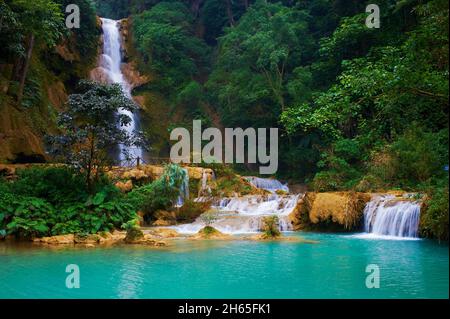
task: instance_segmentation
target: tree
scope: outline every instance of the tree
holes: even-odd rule
[[[219,39],[219,46],[220,50],[216,66],[207,85],[209,89],[217,99],[224,117],[235,124],[245,125],[241,122],[247,121],[256,125],[272,125],[276,122],[280,112],[286,108],[286,99],[288,95],[287,82],[288,77],[292,71],[306,61],[311,47],[311,38],[307,32],[307,21],[308,17],[305,12],[278,4],[273,4],[262,1],[258,1],[248,9],[235,27],[226,29],[225,35]],[[256,123],[255,118],[264,117],[264,123]],[[302,73],[299,68],[298,75]]]
[[[25,0],[12,0],[10,3],[11,8],[17,15],[17,17],[21,23],[20,30],[24,37],[26,50],[25,55],[20,57],[16,64],[16,74],[19,81],[19,86],[17,94],[17,101],[20,106],[21,103],[26,79],[34,47],[36,43],[42,43],[50,47],[54,46],[63,34],[63,28],[64,17],[59,5],[51,0],[35,0],[31,1]]]
[[[119,85],[106,85],[84,80],[79,82],[78,93],[70,95],[67,105],[68,110],[60,114],[58,122],[64,135],[47,137],[50,154],[81,170],[86,175],[86,186],[90,191],[101,174],[105,165],[112,163],[111,152],[121,145],[129,146],[137,145],[141,142],[137,135],[131,135],[121,128],[130,123],[131,118],[124,114],[118,114],[118,109],[122,108],[131,111],[136,110],[136,105],[124,95]]]
[[[133,29],[134,37],[138,52],[142,58],[142,62],[141,67],[154,72],[159,76],[158,87],[165,92],[176,92],[187,84],[197,76],[202,70],[206,63],[206,57],[209,51],[206,44],[194,35],[193,22],[193,18],[189,10],[183,3],[177,2],[163,2],[156,5],[150,10],[146,11],[141,14],[134,17],[133,24]]]
[[[201,215],[200,216],[200,220],[204,223],[206,227],[209,227],[218,220],[219,216],[218,216],[217,212],[211,211],[207,212],[206,212]]]

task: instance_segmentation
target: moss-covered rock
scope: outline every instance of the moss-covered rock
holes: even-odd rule
[[[229,239],[233,237],[231,236],[223,233],[211,226],[206,226],[203,228],[196,234],[191,238],[196,239],[211,239],[220,240]]]
[[[144,238],[144,234],[143,233],[139,228],[135,227],[127,230],[126,236],[124,240],[127,243],[135,243],[140,241]]]
[[[353,231],[359,229],[362,224],[363,218],[363,211],[366,204],[371,198],[370,194],[351,192],[329,192],[321,193],[307,192],[299,202],[290,217],[291,222],[295,230],[303,229],[337,231]]]

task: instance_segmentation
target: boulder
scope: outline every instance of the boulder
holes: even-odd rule
[[[320,193],[308,192],[299,201],[296,207],[289,217],[290,220],[295,230],[311,228],[317,228],[325,230],[338,230],[351,231],[355,230],[360,226],[363,219],[363,211],[366,204],[371,198],[370,194],[365,193],[347,192],[330,192]]]
[[[37,238],[33,239],[33,242],[38,243],[40,243],[52,245],[67,245],[74,244],[74,236],[73,234],[69,234],[67,235],[60,235],[48,237]]]
[[[100,243],[100,236],[96,234],[90,234],[85,236],[83,235],[76,234],[74,237],[74,240],[75,244],[85,244],[83,245],[90,244],[96,244]]]
[[[168,228],[154,228],[149,231],[150,234],[156,237],[166,238],[170,238],[181,237],[181,236],[176,230]]]
[[[205,226],[205,227],[201,229],[198,233],[191,237],[193,239],[208,239],[221,240],[225,240],[232,239],[232,236],[221,232],[211,226]]]
[[[141,241],[144,237],[144,235],[142,231],[138,228],[132,228],[127,231],[125,239],[124,239],[126,243],[136,243]]]
[[[122,178],[126,179],[130,179],[138,181],[139,180],[147,179],[149,178],[149,174],[148,176],[145,171],[137,168],[130,170],[123,173]]]

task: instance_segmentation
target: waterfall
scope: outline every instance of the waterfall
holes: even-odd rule
[[[185,172],[184,178],[182,183],[180,187],[180,193],[177,199],[176,207],[182,207],[186,199],[189,199],[190,194],[189,193],[189,177],[188,170],[184,168],[183,169]]]
[[[263,189],[268,191],[274,193],[277,191],[283,191],[289,193],[289,189],[287,185],[288,184],[283,184],[279,181],[275,179],[263,178],[256,177],[252,176],[247,176],[249,177],[243,177],[246,179],[253,185],[257,188]]]
[[[391,195],[381,195],[373,198],[366,206],[364,210],[364,222],[365,232],[377,235],[382,235],[406,238],[418,238],[418,229],[420,214],[420,202],[402,199],[399,199]]]
[[[205,170],[202,171],[201,187],[198,196],[210,196],[212,193],[211,187],[208,184],[208,172]],[[214,172],[211,177],[213,180],[214,178]]]
[[[100,58],[100,68],[104,76],[107,77],[106,81],[110,83],[119,83],[125,95],[131,99],[131,86],[125,78],[121,69],[122,62],[121,45],[121,37],[119,29],[120,23],[117,21],[109,19],[101,18],[103,34],[103,53]],[[137,147],[121,145],[119,158],[121,162],[126,160],[124,153],[129,155],[131,159],[142,158],[143,154],[142,149]],[[137,129],[138,119],[132,112],[124,109],[119,109],[119,114],[126,115],[131,118],[131,123],[124,128],[128,135],[131,135]]]
[[[216,199],[205,197],[196,198],[196,201],[212,201],[212,208],[217,214],[218,219],[211,225],[223,233],[233,234],[246,233],[252,233],[261,231],[263,218],[267,216],[277,216],[279,220],[279,229],[282,231],[288,231],[292,229],[291,223],[289,221],[289,216],[295,208],[300,195],[281,195],[271,194],[269,195],[249,195],[241,197],[235,197]],[[195,233],[205,226],[199,217],[194,223],[176,226],[172,227],[181,233]]]

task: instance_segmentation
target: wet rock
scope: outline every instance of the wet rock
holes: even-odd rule
[[[192,239],[211,239],[220,240],[231,239],[232,237],[231,235],[225,234],[219,231],[213,227],[211,226],[205,226],[205,227],[201,229],[198,233],[193,236]]]
[[[125,239],[124,239],[126,243],[136,243],[140,242],[144,239],[144,235],[142,231],[140,229],[136,228],[132,228],[127,231]]]
[[[126,179],[130,179],[138,181],[139,180],[148,179],[149,177],[150,176],[146,174],[144,170],[138,169],[137,168],[129,171],[126,171],[122,176],[122,178]]]
[[[158,210],[155,214],[154,216],[157,220],[151,224],[154,226],[168,226],[175,225],[176,223],[176,216],[175,212],[171,212],[162,210]]]
[[[85,235],[76,234],[74,237],[74,242],[77,244],[98,244],[100,241],[100,236],[95,234],[91,234],[84,236]]]
[[[170,238],[181,237],[181,236],[176,230],[168,228],[154,228],[149,231],[150,234],[156,237],[166,238]]]
[[[68,235],[60,235],[48,237],[37,238],[33,239],[33,242],[38,243],[53,245],[67,245],[74,244],[74,237],[73,233]]]
[[[320,193],[308,192],[299,201],[294,211],[290,214],[289,218],[295,230],[310,228],[314,228],[327,230],[346,231],[351,231],[360,226],[363,218],[363,211],[366,204],[371,198],[370,194],[353,192],[328,192]]]

